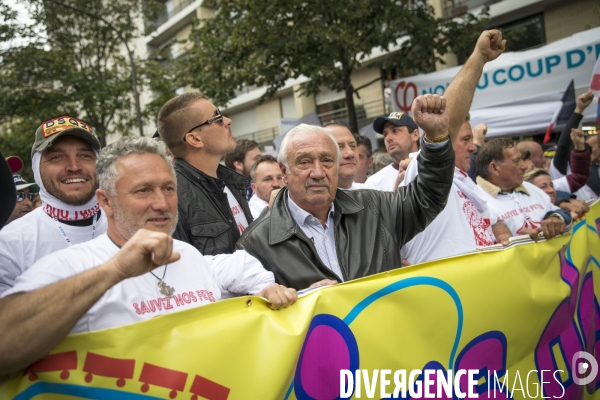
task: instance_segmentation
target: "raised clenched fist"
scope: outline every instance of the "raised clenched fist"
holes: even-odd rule
[[[165,233],[151,231],[144,229],[140,229],[126,242],[115,256],[110,261],[118,273],[121,279],[126,279],[144,274],[160,266],[168,264],[177,261],[180,257],[179,253],[173,251],[173,240],[171,236]]]
[[[474,52],[482,56],[485,62],[489,62],[494,60],[500,56],[505,50],[506,40],[503,40],[501,31],[497,30],[485,30],[479,37],[475,47]]]
[[[585,149],[585,138],[583,130],[572,128],[570,136],[572,141],[574,145],[574,149],[578,151],[584,151]]]
[[[581,94],[577,99],[577,103],[576,107],[575,112],[582,114],[586,108],[590,105],[594,97],[593,92],[589,91],[588,92]]]
[[[473,136],[474,136],[473,140],[474,144],[481,146],[485,143],[485,136],[487,133],[488,128],[487,124],[483,123],[479,124],[473,128]]]
[[[412,103],[412,110],[415,123],[424,131],[427,139],[431,141],[447,134],[448,132],[449,118],[446,106],[446,99],[442,96],[430,94],[426,94],[418,97]]]

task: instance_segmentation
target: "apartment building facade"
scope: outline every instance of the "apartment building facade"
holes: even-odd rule
[[[467,12],[478,13],[482,7],[489,6],[491,20],[490,27],[499,27],[506,33],[513,31],[513,39],[509,50],[516,51],[528,49],[547,44],[600,24],[600,19],[593,11],[595,0],[430,0],[437,16],[454,17]],[[325,87],[317,96],[299,96],[298,89],[304,78],[289,81],[274,97],[258,104],[265,88],[246,88],[228,103],[224,111],[233,121],[232,130],[235,137],[257,140],[262,146],[272,145],[273,140],[300,120],[311,123],[344,122],[347,118],[344,92],[332,92]],[[145,58],[159,50],[166,51],[172,58],[183,57],[190,47],[190,43],[186,41],[189,34],[202,19],[211,18],[215,12],[202,0],[166,0],[160,17],[153,21],[148,21],[152,32],[135,43],[138,54]],[[376,117],[384,114],[388,111],[385,100],[385,80],[394,78],[378,68],[370,67],[374,62],[387,55],[375,50],[359,69],[355,70],[351,80],[359,95],[354,97],[360,127],[367,125]],[[462,61],[451,55],[445,58],[446,64],[436,66],[440,69],[456,66]],[[151,100],[152,93],[142,93],[142,102]],[[179,88],[178,92],[197,89]]]

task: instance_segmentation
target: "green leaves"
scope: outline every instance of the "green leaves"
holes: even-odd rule
[[[461,48],[468,37],[472,48],[481,29],[481,19],[467,15],[462,22],[443,21],[434,17],[433,10],[425,0],[359,0],[348,2],[326,2],[314,0],[215,0],[215,19],[200,21],[200,28],[193,31],[190,38],[196,45],[180,63],[183,82],[199,89],[216,103],[222,105],[235,96],[235,91],[247,86],[268,87],[264,98],[274,95],[287,79],[303,76],[311,78],[301,88],[303,95],[314,95],[324,86],[332,90],[347,92],[346,101],[353,114],[351,74],[371,53],[372,49],[379,47],[389,51],[397,48],[401,39],[403,44],[385,60],[372,63],[376,67],[394,67],[398,70],[409,72],[430,72],[440,57],[455,46]]]
[[[9,9],[1,4],[0,13],[4,18],[0,38],[6,42],[18,36],[26,37],[25,41],[6,43],[0,51],[0,84],[3,94],[0,98],[0,124],[3,128],[3,133],[0,137],[0,146],[5,154],[17,154],[27,161],[36,128],[44,121],[62,115],[71,115],[87,122],[94,128],[102,144],[106,144],[107,135],[117,133],[125,135],[137,132],[137,126],[132,87],[130,61],[118,34],[130,42],[141,35],[137,27],[143,13],[150,5],[160,3],[153,0],[29,0],[27,4],[32,22],[29,26],[17,26],[14,21],[3,16],[11,17]],[[139,90],[143,84],[148,85],[151,74],[144,76],[149,69],[137,59]],[[119,33],[102,21],[76,9],[99,16],[110,22]],[[12,24],[10,29],[6,27],[7,21]]]

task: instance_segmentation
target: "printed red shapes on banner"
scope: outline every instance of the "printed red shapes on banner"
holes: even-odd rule
[[[209,400],[227,400],[230,390],[230,389],[215,382],[200,376],[196,375],[192,384],[190,391],[193,395],[191,396],[191,400],[198,400],[198,396],[202,397]]]
[[[71,351],[67,352],[52,354],[34,363],[27,368],[24,373],[25,375],[29,374],[29,380],[34,381],[38,379],[37,373],[44,372],[48,372],[61,371],[60,378],[65,381],[70,375],[69,370],[73,370],[77,369],[77,351]]]
[[[187,378],[187,373],[173,370],[161,367],[148,363],[144,363],[139,381],[144,383],[142,384],[141,391],[145,393],[149,390],[149,386],[150,384],[170,389],[169,398],[174,399],[177,395],[177,391],[182,391],[184,390]]]
[[[118,378],[116,385],[119,387],[123,387],[126,383],[125,379],[133,379],[135,364],[135,359],[119,359],[88,352],[84,364],[83,371],[87,373],[85,377],[85,382],[89,383],[93,380],[93,375],[101,376],[105,377]]]

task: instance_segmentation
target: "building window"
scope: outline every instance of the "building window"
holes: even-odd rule
[[[334,122],[340,122],[340,120],[347,119],[347,114],[346,103],[345,99],[340,99],[325,104],[317,105],[317,114],[321,121],[325,125]]]
[[[508,23],[498,27],[503,32],[503,38],[507,39],[506,51],[520,51],[540,46],[546,44],[545,32],[543,18],[543,13],[532,16]]]

